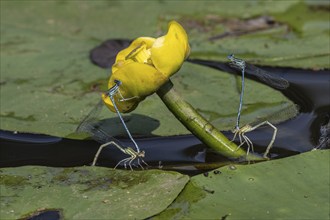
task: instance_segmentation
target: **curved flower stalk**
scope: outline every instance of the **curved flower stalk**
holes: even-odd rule
[[[169,109],[181,122],[190,131],[209,147],[221,154],[230,158],[246,158],[246,152],[228,139],[205,119],[188,103],[183,100],[175,91],[169,78],[180,69],[184,61],[188,56],[190,52],[190,48],[187,35],[182,26],[174,21],[170,21],[167,34],[158,38],[142,37],[138,38],[131,43],[129,47],[119,52],[116,58],[116,62],[112,67],[112,74],[109,80],[108,87],[112,88],[117,82],[121,82],[118,92],[113,96],[112,100],[105,94],[102,95],[103,100],[106,105],[111,111],[116,112],[112,101],[114,101],[119,111],[124,113],[133,111],[143,99],[156,92]],[[256,160],[261,158],[252,155],[248,155],[248,160]]]

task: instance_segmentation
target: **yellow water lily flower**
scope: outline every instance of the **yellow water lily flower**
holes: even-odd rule
[[[131,43],[129,47],[121,51],[117,54],[116,61],[112,68],[112,73],[108,85],[109,89],[114,86],[117,79],[121,82],[118,93],[113,97],[120,112],[128,112],[132,111],[138,106],[139,102],[155,92],[175,73],[180,69],[184,61],[188,56],[190,52],[190,48],[187,35],[185,31],[181,25],[175,21],[171,21],[168,26],[168,30],[167,34],[158,38],[144,37],[138,38]],[[111,111],[115,112],[114,106],[109,97],[105,93],[102,96],[104,102]]]

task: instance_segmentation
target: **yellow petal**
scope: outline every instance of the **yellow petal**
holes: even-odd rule
[[[114,81],[117,80],[121,81],[122,83],[119,88],[119,92],[114,97],[116,104],[120,112],[128,112],[132,111],[137,107],[138,103],[156,91],[162,85],[167,81],[167,77],[165,76],[152,66],[151,65],[134,62],[124,65],[110,76],[108,87],[111,88],[115,84]],[[107,106],[111,111],[114,111],[113,103],[111,101],[109,97],[103,96],[103,100]]]
[[[114,100],[115,98],[116,105],[119,111],[123,113],[133,111],[137,106],[139,102],[138,102],[134,100],[124,101],[119,101],[122,99],[117,95],[115,95]],[[108,95],[104,93],[102,96],[103,101],[108,108],[113,112],[116,112],[112,102]]]
[[[186,32],[180,24],[172,20],[169,24],[169,29],[166,35],[156,39],[151,49],[151,59],[153,64],[158,70],[164,74],[169,77],[179,70],[182,65],[183,61],[187,58],[190,52],[190,49]]]
[[[153,44],[155,40],[155,38],[147,37],[140,37],[135,40],[125,49],[121,51],[117,54],[115,63],[112,68],[112,72],[116,72],[118,69],[119,68],[127,62],[133,62],[133,60],[128,58],[133,54],[133,53],[140,49],[141,49],[142,46],[145,45],[145,50],[150,49]],[[148,57],[144,59],[147,59],[151,57]]]

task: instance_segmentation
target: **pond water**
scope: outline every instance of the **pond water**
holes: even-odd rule
[[[313,148],[324,149],[330,147],[329,135],[330,131],[330,102],[329,98],[330,90],[330,75],[328,70],[313,70],[267,67],[260,67],[267,71],[270,75],[279,76],[289,81],[290,85],[287,89],[281,91],[284,95],[295,103],[300,108],[297,116],[289,120],[277,124],[278,131],[276,139],[271,151],[270,158],[277,158],[284,157],[312,150]],[[0,134],[1,142],[0,167],[31,165],[60,166],[58,167],[89,165],[92,161],[95,154],[100,144],[92,140],[75,140],[49,136],[14,132],[1,130]],[[135,138],[141,148],[147,152],[145,160],[152,168],[172,169],[192,173],[198,173],[232,162],[225,158],[210,151],[193,135],[183,135],[167,137],[149,137]],[[103,48],[97,48],[91,51],[91,60],[101,67],[106,68],[110,66],[116,53],[104,58],[105,50],[104,45],[112,50],[119,50],[128,43],[124,40],[119,41],[111,41],[113,44],[103,44]],[[254,145],[256,153],[263,153],[271,138],[270,128],[262,127],[247,134]],[[101,166],[113,167],[120,160],[127,156],[114,147],[108,147],[102,151],[97,164]],[[226,63],[201,60],[187,60],[196,64],[204,65],[234,74],[239,74]],[[124,138],[119,138],[120,142],[125,146],[132,146],[131,140]],[[230,140],[234,135],[229,131],[222,131]],[[246,77],[255,80],[259,79],[247,73]]]

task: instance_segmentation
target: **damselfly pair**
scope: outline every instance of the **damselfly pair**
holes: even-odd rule
[[[105,132],[102,128],[95,126],[97,123],[97,117],[101,111],[103,104],[104,106],[102,99],[94,108],[83,120],[78,127],[76,131],[79,132],[85,132],[90,134],[96,140],[103,143],[99,148],[95,156],[92,165],[94,167],[102,150],[107,146],[112,145],[116,147],[125,154],[129,155],[129,157],[122,160],[118,162],[115,168],[121,164],[123,164],[126,169],[127,167],[127,163],[131,170],[133,170],[132,165],[133,160],[137,160],[138,165],[143,169],[141,162],[145,165],[149,166],[143,159],[145,156],[145,152],[140,150],[138,145],[132,136],[124,121],[124,120],[119,111],[115,101],[115,96],[119,96],[118,101],[123,101],[127,100],[121,95],[120,89],[121,81],[115,79],[115,85],[111,88],[105,93],[110,99],[121,122],[127,134],[134,145],[136,150],[130,147],[125,148],[120,145],[118,141],[107,132]]]
[[[274,131],[270,142],[267,147],[265,153],[264,151],[263,157],[267,158],[267,156],[275,140],[277,132],[277,128],[268,120],[257,123],[256,122],[252,125],[247,124],[242,127],[239,126],[242,108],[245,84],[245,72],[246,72],[257,77],[262,81],[274,88],[278,89],[283,90],[289,87],[289,82],[281,77],[277,77],[269,75],[266,71],[247,63],[243,60],[236,57],[232,54],[227,57],[231,62],[228,64],[232,67],[242,72],[241,89],[240,98],[237,116],[236,123],[233,131],[234,135],[232,141],[234,141],[238,135],[240,143],[238,148],[246,144],[247,146],[247,155],[250,150],[254,151],[252,142],[246,135],[247,132],[250,132],[264,125],[268,125],[275,130]],[[282,113],[290,114],[297,111],[295,104],[284,110]]]
[[[122,162],[125,168],[127,168],[127,163],[131,170],[133,170],[132,165],[133,161],[137,160],[139,166],[143,169],[142,163],[148,166],[148,165],[143,159],[145,156],[145,152],[141,151],[131,134],[124,121],[116,105],[115,96],[119,96],[118,102],[128,100],[123,97],[120,91],[121,82],[116,79],[115,85],[106,92],[106,94],[110,99],[123,126],[130,139],[134,144],[136,151],[130,147],[123,148],[116,139],[99,127],[96,127],[97,120],[96,116],[100,113],[104,102],[101,100],[90,113],[86,116],[77,129],[78,132],[86,132],[92,135],[94,139],[104,144],[101,145],[94,158],[92,165],[95,165],[98,158],[103,148],[113,145],[121,151],[130,156],[118,162],[115,168]],[[245,83],[244,79],[246,70],[250,74],[251,74],[256,76],[267,84],[278,89],[285,89],[289,86],[289,82],[283,78],[271,76],[264,71],[250,64],[248,64],[243,60],[234,57],[234,55],[229,55],[228,58],[231,62],[230,65],[234,68],[242,72],[242,83],[239,106],[235,128],[233,129],[234,136],[233,141],[238,135],[240,142],[238,148],[246,144],[248,148],[247,153],[251,150],[254,151],[252,142],[246,135],[246,133],[254,130],[264,125],[270,125],[274,130],[272,138],[263,156],[267,157],[268,153],[274,142],[276,137],[277,129],[274,125],[267,120],[256,124],[253,126],[248,124],[242,127],[239,126],[240,119],[242,108]],[[288,115],[298,110],[293,105],[286,109]]]

